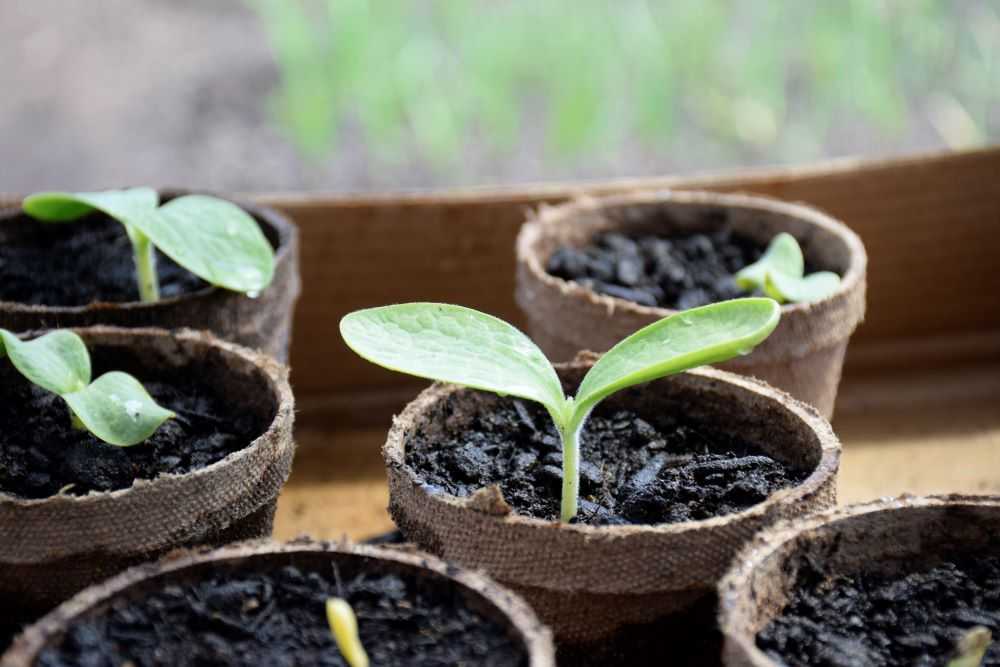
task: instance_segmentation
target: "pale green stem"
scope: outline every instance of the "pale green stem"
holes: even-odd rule
[[[563,476],[560,518],[562,522],[568,522],[574,518],[578,511],[579,487],[580,472],[579,468],[582,430],[590,411],[588,408],[585,413],[575,419],[571,419],[565,428],[557,426],[562,443],[563,465],[562,477]]]
[[[139,230],[129,227],[128,231],[133,247],[136,272],[140,297],[143,302],[155,302],[159,300],[159,287],[156,266],[155,249],[149,238]]]
[[[576,516],[578,509],[579,481],[579,441],[575,436],[579,433],[579,428],[575,432],[560,430],[562,445],[563,470],[562,474],[561,521],[568,522]]]

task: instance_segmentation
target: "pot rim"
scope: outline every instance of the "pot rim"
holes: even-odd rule
[[[778,665],[756,646],[755,639],[733,629],[735,610],[738,600],[746,591],[754,571],[784,546],[803,535],[816,531],[837,531],[839,525],[866,515],[926,508],[942,508],[966,506],[1000,508],[1000,495],[955,494],[914,495],[903,494],[850,505],[836,507],[799,518],[781,521],[762,530],[739,551],[729,570],[720,580],[717,588],[719,601],[718,624],[725,644],[732,644],[755,665],[770,667]]]
[[[0,299],[0,313],[61,316],[86,314],[110,310],[118,310],[140,313],[157,310],[165,307],[206,300],[217,295],[240,297],[244,294],[212,285],[209,285],[196,291],[159,299],[155,302],[131,301],[114,302],[98,301],[76,306],[33,304]],[[167,197],[174,198],[191,194],[205,194],[223,199],[238,206],[257,220],[259,225],[261,221],[276,232],[278,243],[274,256],[275,264],[287,262],[290,255],[296,228],[289,218],[272,207],[230,198],[207,191],[165,188],[157,188],[161,200]],[[23,214],[21,207],[14,207],[6,210],[0,209],[0,226]],[[270,284],[264,291],[271,288]]]
[[[294,399],[288,379],[289,369],[269,356],[218,338],[209,332],[184,329],[171,331],[152,327],[130,328],[102,325],[70,329],[83,337],[89,344],[88,336],[108,336],[139,339],[143,342],[169,338],[177,342],[183,342],[220,350],[226,355],[256,368],[267,381],[272,394],[276,412],[268,427],[244,447],[209,465],[183,473],[162,473],[151,479],[136,479],[130,487],[108,491],[91,491],[85,495],[56,494],[45,498],[24,498],[7,493],[0,489],[0,507],[6,506],[31,511],[84,504],[109,503],[135,491],[154,486],[166,480],[193,478],[216,471],[221,467],[247,457],[251,451],[272,440],[280,440],[279,433],[283,428],[289,428],[294,416]],[[45,332],[44,330],[28,332],[24,335],[35,336]],[[284,447],[291,446],[291,440]]]
[[[583,213],[592,213],[615,207],[656,204],[667,206],[697,207],[710,205],[751,210],[757,212],[800,219],[840,238],[848,249],[849,263],[837,290],[819,301],[802,303],[786,303],[781,305],[782,315],[800,314],[807,315],[813,310],[828,307],[835,300],[844,299],[863,284],[867,268],[867,255],[860,237],[843,223],[812,206],[756,195],[694,190],[666,190],[634,192],[603,197],[584,196],[556,206],[542,205],[521,227],[516,242],[517,260],[525,264],[534,278],[550,289],[557,290],[568,298],[584,298],[605,306],[610,313],[618,310],[646,317],[663,318],[679,310],[641,305],[632,301],[599,293],[578,283],[553,276],[546,271],[534,243],[546,234],[546,226],[568,222]]]
[[[212,563],[234,563],[245,559],[288,556],[299,554],[329,554],[367,558],[386,561],[416,570],[429,570],[436,576],[455,583],[483,598],[501,614],[523,643],[531,667],[550,667],[554,664],[554,651],[550,630],[542,624],[535,613],[521,597],[479,572],[456,567],[424,552],[411,553],[398,549],[354,544],[349,542],[320,542],[309,540],[297,540],[285,543],[262,539],[210,550],[184,550],[172,552],[158,562],[135,566],[107,580],[84,589],[29,626],[17,637],[7,653],[0,657],[0,661],[34,659],[47,642],[87,610],[153,578],[181,572],[186,569]]]
[[[763,517],[780,504],[809,496],[818,491],[837,469],[841,452],[840,444],[830,425],[813,407],[801,402],[784,392],[754,378],[706,367],[690,370],[680,374],[703,382],[716,381],[738,387],[744,395],[756,395],[778,404],[794,417],[803,422],[816,437],[820,448],[820,459],[805,480],[794,486],[771,493],[767,499],[741,511],[700,520],[672,523],[601,526],[564,523],[558,520],[545,520],[512,512],[503,516],[488,515],[473,508],[473,499],[477,496],[459,497],[445,493],[431,493],[427,491],[416,471],[405,462],[405,433],[403,424],[417,419],[435,404],[452,394],[474,390],[454,384],[436,383],[423,391],[394,419],[382,451],[386,466],[403,471],[420,494],[434,502],[481,514],[481,519],[505,526],[525,526],[531,528],[566,531],[587,540],[600,539],[620,539],[632,536],[654,534],[671,536],[710,530],[726,524]],[[582,369],[592,365],[598,356],[587,352],[571,362],[555,365],[556,370]]]

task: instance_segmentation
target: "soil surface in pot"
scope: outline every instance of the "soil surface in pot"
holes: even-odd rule
[[[41,223],[23,214],[0,226],[0,301],[49,306],[84,306],[94,302],[132,302],[140,300],[137,285],[131,244],[122,225],[106,216],[95,214],[74,222],[60,223]],[[159,277],[161,298],[168,298],[197,291],[209,285],[157,250],[157,272]]]
[[[246,447],[264,431],[266,426],[260,416],[240,406],[238,401],[228,400],[199,376],[197,367],[187,372],[150,378],[138,374],[139,379],[158,403],[174,411],[178,416],[165,422],[149,440],[131,447],[116,447],[102,442],[88,432],[71,428],[68,406],[61,398],[32,384],[15,372],[7,361],[0,360],[0,492],[24,498],[45,498],[61,492],[76,495],[127,488],[137,479],[151,479],[162,473],[184,473],[204,467]],[[94,378],[116,367],[102,367],[98,355],[94,355]]]
[[[596,525],[672,523],[704,519],[740,511],[765,500],[775,490],[796,485],[808,475],[808,471],[792,469],[768,456],[753,444],[676,415],[664,414],[648,420],[632,412],[598,407],[588,420],[582,437],[580,476],[580,512],[573,521]],[[438,436],[418,428],[406,442],[406,461],[433,490],[463,497],[491,484],[499,484],[505,499],[518,513],[548,520],[558,519],[562,472],[562,457],[559,437],[547,412],[539,404],[513,399],[499,399],[492,411],[475,414],[467,428]],[[453,410],[454,397],[447,398],[444,408],[446,414]]]
[[[790,665],[804,664],[821,666],[876,665],[894,667],[943,667],[954,655],[956,643],[963,633],[976,626],[985,626],[991,630],[995,639],[1000,635],[1000,557],[964,555],[926,567],[908,566],[901,575],[866,573],[831,578],[823,572],[822,563],[804,562],[799,587],[782,613],[757,636],[757,645],[767,653]],[[992,667],[1000,666],[1000,645],[994,641],[982,665]]]
[[[79,665],[305,665],[346,665],[333,640],[325,615],[325,599],[335,596],[347,599],[358,618],[360,638],[374,666],[411,666],[478,665],[501,667],[527,665],[527,655],[499,624],[469,608],[455,591],[436,582],[391,574],[340,576],[331,568],[320,574],[288,566],[270,573],[222,573],[193,583],[169,585],[135,600],[119,599],[98,616],[73,624],[59,646],[45,649],[37,663],[41,667],[67,667]]]
[[[682,310],[752,294],[736,285],[733,275],[741,269],[759,259],[765,248],[752,239],[733,234],[727,227],[714,232],[667,236],[605,232],[598,234],[584,247],[561,246],[549,257],[545,269],[551,275],[576,282],[599,293],[628,300],[647,306]]]

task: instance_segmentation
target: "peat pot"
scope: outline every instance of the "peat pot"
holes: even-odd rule
[[[419,395],[394,421],[383,450],[390,486],[390,512],[403,534],[421,548],[464,567],[480,569],[524,596],[555,634],[562,664],[584,664],[583,656],[596,660],[628,659],[627,664],[659,664],[662,656],[678,660],[679,651],[670,645],[671,631],[688,647],[707,636],[708,650],[718,656],[718,642],[713,643],[714,587],[736,552],[756,531],[776,521],[834,505],[840,446],[828,423],[811,408],[761,382],[713,369],[700,369],[626,389],[599,404],[585,427],[581,466],[594,466],[583,474],[581,513],[595,511],[588,499],[587,477],[602,474],[588,457],[588,432],[602,424],[614,430],[623,410],[630,410],[640,434],[673,415],[706,426],[722,438],[735,434],[759,447],[759,453],[795,473],[798,481],[738,511],[697,520],[641,525],[593,525],[561,522],[527,515],[508,503],[499,485],[488,485],[462,497],[446,491],[447,483],[433,480],[413,464],[418,450],[451,461],[480,437],[474,432],[500,413],[519,415],[537,427],[545,426],[543,409],[527,414],[530,404],[509,399],[452,385],[436,384]],[[672,464],[697,477],[711,468],[728,471],[764,456],[704,462],[690,455],[688,464],[664,451],[630,476],[670,480]],[[575,362],[556,366],[567,392],[572,393],[596,357],[582,354]],[[515,461],[536,455],[506,441],[472,460]],[[739,497],[745,490],[738,479],[725,497]],[[543,434],[543,445],[557,451],[559,442]],[[527,462],[544,475],[553,468]],[[528,479],[525,489],[548,484]],[[683,430],[661,432],[668,441]],[[548,493],[558,500],[558,479]],[[659,447],[656,434],[648,449]],[[657,463],[663,467],[660,474],[650,468]]]
[[[219,337],[271,355],[284,363],[287,359],[294,306],[300,291],[298,263],[298,232],[292,221],[272,208],[235,202],[255,219],[275,250],[275,271],[272,283],[255,297],[207,285],[160,254],[157,266],[164,289],[163,297],[155,303],[138,302],[138,294],[116,299],[101,294],[108,289],[120,290],[111,274],[118,274],[128,285],[134,273],[130,246],[120,225],[97,212],[73,223],[41,223],[17,209],[0,210],[0,246],[26,249],[19,262],[26,266],[0,268],[0,274],[8,283],[0,288],[0,328],[16,331],[108,325],[127,327],[189,328],[209,331]],[[69,272],[73,280],[93,282],[96,299],[85,303],[38,303],[58,296],[33,298],[33,303],[9,301],[15,274],[21,286],[37,274],[42,280]],[[181,191],[160,191],[161,203],[188,193]],[[40,262],[45,262],[45,271],[39,271]],[[54,260],[43,259],[54,254]]]
[[[32,619],[88,585],[178,547],[225,544],[237,540],[270,536],[278,494],[290,472],[294,450],[292,435],[294,404],[285,368],[268,356],[220,340],[203,332],[95,327],[76,330],[89,347],[96,377],[107,370],[122,370],[137,377],[160,404],[176,412],[148,441],[127,448],[114,447],[71,427],[68,410],[61,399],[31,387],[8,363],[0,363],[1,421],[0,472],[0,615],[7,624]],[[30,431],[18,435],[13,415],[22,415]]]
[[[958,639],[974,626],[986,626],[997,638],[1000,628],[1000,498],[994,496],[951,496],[893,498],[834,510],[778,525],[763,532],[744,549],[720,584],[720,626],[724,635],[724,661],[728,667],[815,664],[945,665],[953,655]],[[1000,663],[1000,646],[993,645],[984,665]]]
[[[543,207],[522,227],[516,243],[517,265],[516,299],[527,320],[528,332],[551,360],[568,361],[580,350],[605,351],[628,335],[676,311],[602,294],[571,280],[563,280],[546,272],[546,263],[559,247],[584,247],[600,232],[668,236],[725,229],[765,247],[777,233],[786,232],[798,239],[808,266],[836,272],[842,276],[840,290],[816,303],[783,305],[779,327],[749,355],[720,364],[723,369],[759,378],[816,407],[828,419],[832,414],[849,337],[864,317],[867,254],[858,236],[843,224],[814,208],[759,197],[719,193],[678,191],[674,192],[641,192],[598,199],[586,199],[554,207]]]
[[[139,566],[81,592],[27,629],[0,662],[3,667],[75,664],[186,664],[345,665],[326,624],[325,599],[336,596],[346,599],[357,616],[360,638],[373,665],[491,665],[495,667],[552,667],[553,649],[550,633],[520,598],[479,573],[461,570],[427,555],[380,548],[305,542],[282,545],[264,542],[237,545],[206,553],[176,552],[159,563]]]

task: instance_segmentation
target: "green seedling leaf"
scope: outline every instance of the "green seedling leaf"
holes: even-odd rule
[[[383,367],[428,379],[449,382],[504,395],[516,396],[539,402],[557,415],[562,413],[565,401],[560,382],[552,366],[534,343],[516,328],[495,317],[461,306],[432,303],[409,303],[356,311],[344,317],[340,324],[341,334],[348,346],[362,357]]]
[[[977,626],[972,628],[961,637],[957,646],[956,656],[947,663],[947,667],[980,667],[992,641],[991,632],[985,627]]]
[[[4,351],[16,368],[27,380],[50,392],[61,395],[82,389],[91,381],[91,367],[89,355],[85,345],[78,335],[69,331],[55,331],[29,341],[23,341],[9,331],[0,330],[0,358]]]
[[[227,289],[255,295],[271,283],[274,272],[274,251],[253,217],[231,202],[204,195],[190,195],[177,198],[158,207],[158,194],[150,188],[142,188],[92,193],[73,193],[55,192],[30,195],[23,203],[24,211],[37,219],[50,222],[74,220],[96,209],[124,224],[133,245],[140,293],[144,301],[158,300],[158,288],[151,244],[182,266],[210,284]]]
[[[29,341],[22,341],[9,331],[0,329],[0,358],[6,354],[19,372],[32,383],[63,398],[69,407],[73,423],[86,429],[104,442],[119,446],[131,446],[148,439],[165,420],[175,416],[172,412],[159,406],[135,378],[123,372],[108,372],[91,383],[91,361],[85,344],[77,334],[64,330],[55,331]]]
[[[794,237],[787,233],[779,233],[770,243],[765,252],[758,261],[745,267],[738,272],[735,277],[737,284],[744,289],[750,290],[764,286],[767,274],[776,272],[793,277],[802,277],[804,273],[804,259],[800,248]]]
[[[588,410],[609,395],[630,386],[699,366],[721,362],[742,354],[746,354],[771,334],[780,320],[780,307],[770,298],[749,298],[722,302],[688,310],[665,318],[645,327],[617,344],[600,358],[583,379],[576,397],[576,411]]]
[[[767,295],[781,302],[809,303],[821,300],[836,292],[840,285],[840,276],[835,273],[827,271],[822,271],[798,278],[778,273],[769,273],[765,279],[764,290]]]
[[[801,303],[821,300],[832,294],[839,288],[840,278],[835,272],[823,271],[805,276],[803,255],[795,238],[788,233],[780,233],[771,242],[762,257],[756,262],[740,270],[735,277],[737,284],[741,287],[748,290],[760,289],[768,296],[780,302],[792,302]]]
[[[567,522],[575,516],[578,503],[580,434],[586,418],[597,403],[618,390],[704,364],[716,363],[748,352],[768,336],[778,323],[781,308],[772,299],[756,298],[723,302],[675,314],[640,330],[611,349],[591,369],[582,382],[576,398],[565,397],[554,369],[538,348],[521,332],[499,319],[464,307],[430,303],[411,303],[358,311],[343,318],[339,329],[347,344],[361,356],[381,366],[421,377],[524,398],[541,403],[548,409],[563,442],[563,484],[561,518]]]
[[[82,390],[62,395],[75,415],[90,432],[107,443],[121,447],[134,445],[144,441],[154,434],[162,423],[175,416],[173,412],[160,407],[150,396],[139,381],[126,373],[114,371],[102,375]]]
[[[169,201],[158,209],[156,215],[137,221],[137,225],[161,251],[182,266],[212,285],[235,291],[258,293],[270,284],[274,271],[274,251],[255,220],[239,206],[227,201],[204,195],[188,195]]]
[[[30,216],[46,222],[63,222],[75,220],[94,211],[98,210],[115,219],[127,224],[129,220],[139,217],[155,210],[159,201],[157,192],[147,186],[122,190],[112,190],[101,192],[78,193],[52,192],[39,193],[28,196],[23,202],[22,209]]]
[[[341,598],[327,598],[325,605],[328,623],[338,648],[341,654],[350,667],[369,667],[369,658],[360,640],[356,615],[348,602]]]

